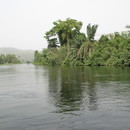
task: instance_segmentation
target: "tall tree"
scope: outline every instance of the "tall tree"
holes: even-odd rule
[[[95,25],[91,26],[91,24],[88,24],[87,26],[86,33],[87,31],[87,36],[89,41],[92,42],[94,41],[94,39],[98,26],[99,25]]]
[[[98,26],[99,25],[95,25],[91,26],[91,24],[88,24],[87,27],[86,31],[87,35],[87,39],[86,42],[83,43],[79,50],[77,54],[80,58],[85,58],[88,54],[91,58],[91,52],[93,48],[94,39]]]
[[[52,42],[55,48],[59,43],[60,45],[61,46],[66,45],[70,45],[71,41],[71,39],[72,41],[74,37],[80,33],[80,30],[82,26],[82,22],[78,21],[74,19],[72,19],[68,18],[64,21],[59,20],[53,23],[54,25],[54,26],[50,31],[46,32],[45,37],[47,40],[49,45],[50,43],[52,46]]]

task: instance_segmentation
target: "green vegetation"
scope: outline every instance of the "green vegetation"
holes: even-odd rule
[[[8,55],[1,54],[0,57],[0,64],[15,64],[20,63],[20,61],[16,56],[11,54],[6,54]]]
[[[4,54],[5,55],[9,54],[14,55],[17,57],[18,57],[18,60],[19,58],[21,63],[26,63],[31,62],[29,63],[33,62],[34,58],[34,51],[32,50],[22,50],[14,48],[10,48],[9,46],[9,48],[5,47],[4,48],[0,48],[0,54]]]
[[[50,65],[64,65],[85,66],[104,66],[108,65],[117,66],[130,66],[130,31],[122,32],[121,33],[117,32],[113,33],[114,34],[103,35],[97,40],[94,39],[98,26],[99,25],[93,25],[89,24],[86,28],[86,34],[81,32],[82,24],[82,22],[72,19],[69,18],[64,21],[58,20],[59,21],[53,23],[54,25],[52,29],[50,31],[46,32],[45,37],[48,42],[48,48],[43,50],[42,52],[35,51],[34,62],[35,64]],[[130,29],[130,26],[126,26],[126,28]]]

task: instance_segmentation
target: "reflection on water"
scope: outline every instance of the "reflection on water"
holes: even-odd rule
[[[130,85],[129,87],[130,81],[129,73],[130,69],[128,68],[118,68],[96,67],[49,67],[48,71],[49,95],[50,101],[58,108],[57,112],[61,112],[62,113],[67,111],[71,111],[85,110],[87,109],[91,111],[98,110],[98,105],[100,105],[100,100],[105,98],[107,100],[111,100],[111,101],[120,99],[123,95],[117,93],[117,91],[121,91],[122,93],[125,89],[129,94],[130,90]],[[100,98],[98,102],[98,97]],[[124,86],[125,84],[126,82],[126,86]],[[108,97],[105,96],[109,95],[108,96]]]
[[[32,130],[86,130],[86,128],[89,130],[99,130],[103,129],[108,130],[126,130],[130,129],[129,121],[130,119],[130,68],[112,67],[85,67],[47,66],[21,65],[2,65],[0,68],[0,119],[0,129],[3,130],[25,130],[23,129]]]

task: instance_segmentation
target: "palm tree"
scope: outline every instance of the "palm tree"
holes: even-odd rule
[[[80,57],[85,58],[88,54],[91,58],[91,52],[93,47],[94,39],[98,26],[99,25],[95,25],[91,26],[91,24],[88,24],[87,27],[86,31],[87,35],[87,37],[86,42],[83,43],[79,50],[77,55]]]
[[[88,24],[87,27],[86,31],[87,35],[89,41],[92,42],[94,41],[95,34],[97,30],[98,26],[99,25],[95,25],[91,26],[91,24]]]

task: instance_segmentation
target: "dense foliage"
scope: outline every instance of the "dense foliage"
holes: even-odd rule
[[[8,55],[1,54],[0,57],[0,64],[7,64],[16,63],[20,63],[20,61],[15,55],[11,54],[6,54]]]
[[[48,43],[48,48],[43,50],[42,52],[35,51],[35,57],[34,62],[39,64],[48,65],[80,65],[93,66],[112,65],[116,66],[119,65],[130,66],[130,32],[128,31],[119,33],[117,32],[113,34],[103,35],[101,36],[99,40],[95,40],[94,38],[98,25],[93,25],[92,27],[90,23],[86,28],[86,34],[80,31],[82,27],[82,22],[72,19],[67,18],[65,22],[60,20],[54,23],[53,22],[54,26],[50,31],[46,32],[45,37],[47,39]],[[125,27],[129,28],[129,25]]]

